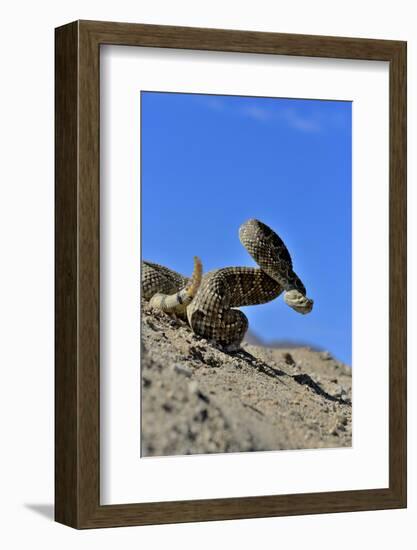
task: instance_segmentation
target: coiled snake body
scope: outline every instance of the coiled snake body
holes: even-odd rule
[[[284,292],[284,301],[296,311],[303,314],[309,313],[313,306],[313,301],[306,297],[306,289],[293,269],[291,257],[284,243],[272,229],[258,220],[252,219],[242,224],[239,230],[240,241],[260,267],[226,267],[203,274],[200,259],[194,258],[195,267],[190,279],[163,266],[146,261],[142,262],[142,295],[155,307],[177,315],[187,320],[194,333],[209,340],[213,341],[230,351],[239,348],[248,327],[248,320],[243,312],[235,308],[269,302]]]

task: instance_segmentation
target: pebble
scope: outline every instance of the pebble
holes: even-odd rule
[[[348,396],[346,391],[343,387],[339,387],[335,396],[344,401],[348,400]]]
[[[284,354],[284,359],[286,364],[291,365],[295,365],[295,363],[294,359],[291,354],[287,352],[287,353]]]
[[[145,319],[145,323],[152,329],[156,331],[160,330],[153,322],[151,319]]]
[[[192,370],[188,367],[184,365],[178,364],[174,364],[172,368],[174,371],[186,376],[187,377],[191,377],[192,375]]]
[[[347,425],[348,421],[347,415],[345,414],[341,414],[337,417],[339,421],[339,422],[344,425]]]
[[[152,382],[151,380],[145,377],[142,378],[143,386],[145,388],[151,386]]]
[[[195,394],[198,392],[198,385],[196,381],[193,381],[188,384],[188,388],[190,393]]]

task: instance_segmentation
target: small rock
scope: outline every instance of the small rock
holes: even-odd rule
[[[189,354],[191,357],[191,358],[199,361],[204,362],[204,357],[202,353],[203,350],[200,349],[194,346],[191,346],[189,349]]]
[[[158,331],[159,329],[153,322],[152,320],[147,318],[146,320],[145,318],[145,323],[153,330]]]
[[[188,367],[184,365],[178,364],[174,364],[172,368],[174,371],[187,377],[191,377],[192,375],[192,370]]]
[[[348,419],[346,415],[345,414],[341,414],[337,417],[341,425],[346,426],[348,422]]]
[[[197,397],[206,403],[209,403],[210,401],[210,399],[204,394],[199,390],[196,393]]]
[[[201,410],[194,416],[194,421],[199,422],[204,422],[207,420],[208,416],[208,412],[206,408],[205,408]]]
[[[344,401],[348,400],[348,396],[346,391],[343,387],[339,387],[335,395],[335,397],[336,397]]]
[[[196,381],[193,381],[188,384],[188,389],[191,394],[197,394],[198,390],[198,385]]]
[[[284,360],[286,364],[291,365],[295,365],[295,361],[291,354],[287,352],[287,353],[284,354]]]
[[[320,355],[323,360],[331,360],[332,358],[332,356],[329,351],[323,351]]]
[[[145,377],[144,376],[142,380],[143,382],[143,386],[144,388],[149,387],[151,386],[152,382],[151,380]]]

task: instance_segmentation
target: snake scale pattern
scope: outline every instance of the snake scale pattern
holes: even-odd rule
[[[259,267],[227,267],[211,271],[203,275],[201,261],[195,256],[193,275],[188,278],[164,266],[146,261],[142,262],[142,295],[154,307],[175,315],[187,321],[195,334],[214,342],[228,351],[238,350],[248,328],[248,318],[237,307],[261,304],[271,301],[284,292],[284,301],[298,313],[305,314],[312,310],[313,300],[306,297],[306,290],[302,282],[293,269],[291,257],[282,239],[270,227],[255,219],[251,219],[241,225],[239,232],[240,241]]]

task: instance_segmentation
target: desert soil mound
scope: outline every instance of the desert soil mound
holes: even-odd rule
[[[142,388],[141,395],[142,405],[141,426],[142,456],[154,456],[205,453],[343,447],[350,447],[352,442],[351,369],[334,359],[326,352],[313,351],[307,348],[275,349],[244,344],[242,350],[234,353],[225,353],[207,341],[195,336],[186,324],[150,307],[147,303],[142,303],[142,363],[141,368]]]

